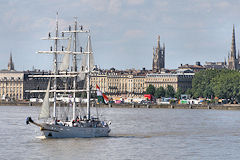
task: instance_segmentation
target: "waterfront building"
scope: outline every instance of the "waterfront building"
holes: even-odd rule
[[[157,88],[161,86],[165,88],[169,85],[173,86],[176,92],[178,88],[181,88],[185,90],[192,87],[192,80],[194,76],[194,74],[192,70],[186,69],[180,69],[173,73],[155,73],[145,70],[131,70],[127,71],[107,70],[103,70],[95,73],[91,75],[91,85],[95,90],[96,84],[109,96],[134,97],[138,96],[141,97],[145,92],[147,88],[150,84]]]
[[[205,70],[207,68],[205,67],[200,64],[200,62],[196,62],[196,64],[195,65],[191,65],[187,64],[184,65],[180,64],[182,65],[177,68],[180,69],[189,69],[195,71],[193,72],[198,72],[202,70]]]
[[[227,65],[226,60],[223,62],[205,62],[204,68],[205,67],[207,69],[222,69],[227,68]]]
[[[174,90],[176,91],[180,88],[184,90],[188,90],[187,89],[192,87],[192,80],[194,76],[194,73],[182,73],[178,72],[180,73],[170,74],[172,73],[159,74],[157,73],[147,74],[145,79],[145,83],[146,89],[149,85],[153,85],[155,88],[164,87],[162,88],[167,88],[168,85],[173,86]]]
[[[141,95],[144,93],[145,89],[145,75],[146,73],[139,71],[132,70],[126,71],[104,70],[95,73],[91,75],[91,86],[95,88],[96,88],[96,84],[98,85],[105,94],[115,96],[121,95],[122,96],[137,95]]]
[[[43,97],[43,93],[32,93],[31,94],[26,90],[37,89],[35,88],[44,90],[46,89],[48,80],[47,79],[39,78],[32,78],[31,75],[35,75],[38,74],[42,75],[44,74],[48,74],[48,73],[41,71],[13,71],[3,70],[1,71],[0,72],[0,95],[1,99],[8,100],[17,100],[30,99],[31,96],[33,97],[37,97],[41,98]]]
[[[14,70],[14,64],[12,60],[12,54],[10,54],[10,57],[8,65],[8,70],[1,70],[0,73],[0,99],[9,100],[18,100],[29,99],[30,97],[30,93],[25,91],[36,88],[41,89],[46,89],[48,80],[47,79],[37,78],[32,78],[31,75],[41,74],[49,74],[48,72],[44,72],[39,70],[31,71],[18,71]],[[43,95],[41,94],[36,95],[36,93],[34,94],[33,92],[32,96],[39,97],[39,96],[43,97]]]
[[[12,71],[8,71],[6,70],[4,71],[0,71],[0,95],[1,99],[5,99],[9,98],[14,99],[23,100],[23,82],[24,76],[23,72]]]
[[[165,45],[164,43],[162,48],[160,45],[160,36],[158,36],[157,45],[157,47],[153,47],[153,55],[152,70],[154,72],[161,72],[161,70],[164,70],[165,66]]]

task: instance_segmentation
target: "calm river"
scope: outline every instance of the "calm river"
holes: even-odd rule
[[[108,108],[104,108],[100,111],[108,119],[112,121],[110,137],[102,138],[83,138],[61,139],[40,139],[41,134],[38,127],[31,125],[26,125],[25,120],[27,116],[31,116],[36,120],[41,107],[17,106],[0,106],[0,159],[11,159],[18,160],[33,159],[68,160],[72,159],[97,160],[135,159],[137,160],[142,159],[146,160],[151,159],[161,159],[165,160],[180,159],[188,160],[197,159],[225,159],[240,159],[240,111],[212,110],[158,109]]]

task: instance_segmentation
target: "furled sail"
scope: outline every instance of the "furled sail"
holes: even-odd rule
[[[70,54],[68,53],[66,54],[64,54],[62,62],[59,69],[61,71],[65,71],[69,68]],[[68,45],[66,51],[70,51],[71,46],[72,36],[69,38]]]
[[[89,35],[89,38],[86,49],[87,52],[90,52],[90,71],[93,70],[94,66],[94,60],[92,48],[91,42],[91,38]]]
[[[87,55],[85,54],[83,54],[81,60],[81,66],[80,70],[82,71],[86,71],[87,61]]]
[[[90,36],[87,44],[87,45],[85,49],[85,52],[90,52],[90,56],[89,54],[90,60],[90,70],[93,70],[94,66],[94,59],[92,49]],[[82,58],[81,69],[82,71],[86,71],[87,69],[88,60],[88,56],[87,54],[83,54]]]
[[[79,80],[81,80],[81,81],[85,79],[86,73],[83,72],[85,72],[87,68],[86,67],[87,65],[86,64],[87,56],[84,54],[83,53],[81,60],[81,65],[80,69]]]
[[[49,96],[50,84],[50,80],[49,80],[46,92],[43,103],[42,102],[41,112],[39,116],[39,119],[45,119],[50,117],[50,109]]]
[[[81,58],[81,64],[80,71],[82,71],[81,75],[80,73],[79,75],[79,79],[81,80],[85,80],[85,76],[86,76],[84,72],[88,70],[87,66],[88,62],[88,56],[87,54],[83,54]],[[94,59],[92,50],[91,41],[90,36],[86,47],[84,51],[87,52],[91,52],[89,56],[90,58],[90,70],[93,70],[94,66]]]

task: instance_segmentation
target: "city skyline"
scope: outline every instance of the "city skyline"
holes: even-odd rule
[[[201,1],[193,0],[195,1],[186,0],[179,2],[163,0],[159,1],[133,0],[104,0],[100,2],[96,0],[90,1],[83,0],[70,2],[65,0],[55,1],[24,1],[17,0],[13,1],[5,1],[0,4],[1,11],[0,18],[1,25],[0,30],[1,37],[0,42],[2,45],[0,52],[0,69],[7,69],[7,65],[11,51],[16,70],[27,70],[33,67],[46,70],[51,70],[52,55],[48,55],[36,54],[36,51],[46,49],[50,46],[40,38],[46,37],[49,31],[54,31],[56,12],[59,12],[60,31],[73,23],[73,17],[77,16],[80,23],[90,28],[92,37],[93,48],[95,59],[95,63],[102,68],[109,68],[113,67],[119,69],[133,68],[140,69],[144,67],[151,70],[152,62],[152,49],[156,44],[158,34],[161,38],[161,44],[165,42],[166,48],[166,68],[176,68],[182,64],[194,64],[196,60],[202,63],[206,61],[224,61],[231,48],[231,44],[232,26],[235,25],[236,39],[236,48],[240,49],[240,25],[237,21],[240,14],[237,6],[240,5],[240,1],[219,1],[215,0],[210,2],[206,0]]]

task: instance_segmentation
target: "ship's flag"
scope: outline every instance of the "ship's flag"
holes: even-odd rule
[[[103,93],[100,91],[100,87],[96,84],[97,94],[98,102],[103,102],[101,103],[107,104],[109,101],[108,97]]]

